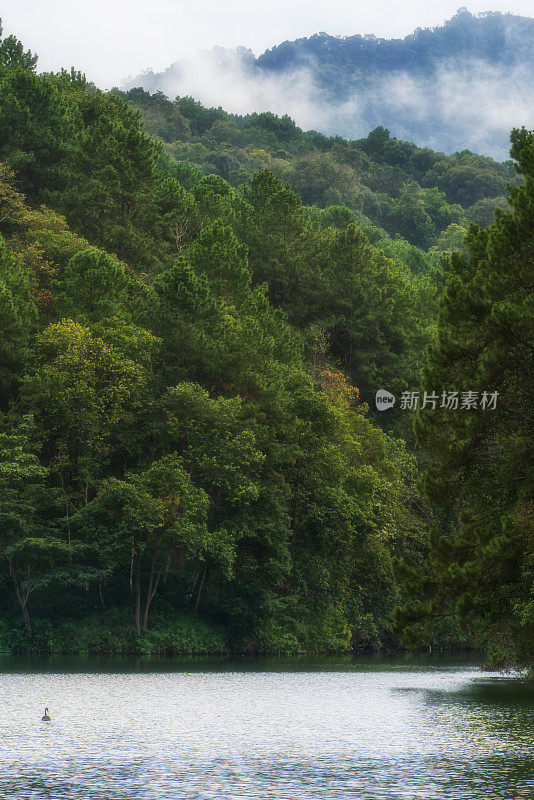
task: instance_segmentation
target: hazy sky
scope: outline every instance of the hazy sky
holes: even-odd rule
[[[4,0],[0,7],[5,33],[14,33],[33,51],[39,54],[39,69],[44,70],[75,66],[103,88],[121,83],[122,79],[148,69],[161,70],[177,59],[214,45],[229,47],[245,45],[257,54],[281,41],[324,31],[334,35],[344,35],[372,33],[383,37],[404,36],[418,27],[433,27],[451,17],[463,2],[459,0],[317,0]],[[534,0],[474,0],[466,5],[474,13],[491,10],[534,16]]]

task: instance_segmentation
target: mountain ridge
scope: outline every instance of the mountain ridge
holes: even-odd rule
[[[496,12],[474,15],[462,8],[449,20],[436,28],[418,29],[402,39],[384,39],[369,35],[333,36],[324,32],[274,46],[257,56],[243,46],[231,51],[220,47],[176,62],[160,74],[149,71],[124,82],[123,88],[141,87],[152,92],[160,90],[170,97],[190,94],[205,105],[222,105],[237,114],[266,111],[293,116],[301,127],[312,128],[326,134],[355,138],[380,125],[390,128],[396,136],[449,153],[468,148],[503,160],[507,154],[509,128],[534,123],[534,18]]]
[[[378,56],[377,63],[391,61],[391,65],[398,69],[405,69],[420,65],[413,61],[414,47],[426,56],[427,64],[435,64],[443,54],[435,44],[451,44],[455,35],[459,50],[466,52],[478,48],[477,56],[492,63],[506,64],[519,60],[534,60],[532,50],[526,46],[518,48],[517,58],[510,59],[510,38],[519,34],[519,41],[514,40],[514,47],[522,44],[520,26],[529,26],[534,37],[534,18],[506,13],[490,12],[474,15],[465,9],[461,9],[443,25],[430,28],[418,28],[412,33],[402,38],[389,38],[377,37],[372,34],[337,36],[322,32],[309,37],[303,37],[293,41],[287,40],[276,46],[268,49],[257,58],[257,63],[264,68],[274,68],[283,66],[284,56],[289,53],[297,56],[315,58],[327,49],[335,49],[339,53],[345,52],[351,66],[358,57],[367,59],[371,56]],[[450,57],[450,49],[445,54]]]

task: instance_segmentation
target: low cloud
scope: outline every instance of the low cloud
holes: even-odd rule
[[[214,48],[209,51],[200,51],[196,56],[178,62],[162,73],[147,72],[140,76],[125,81],[125,87],[142,86],[153,92],[159,90],[173,100],[177,95],[189,95],[209,107],[222,107],[228,112],[243,115],[254,112],[271,111],[279,115],[289,114],[305,129],[313,128],[317,116],[317,90],[312,70],[304,68],[287,71],[283,75],[264,73],[254,67],[254,57],[251,51],[240,48],[233,50]]]
[[[125,82],[125,87],[142,86],[151,91],[161,90],[172,99],[178,95],[191,95],[207,106],[222,107],[231,113],[244,114],[269,110],[279,115],[288,114],[303,128],[355,138],[364,136],[377,125],[388,127],[394,136],[447,152],[468,149],[502,159],[507,158],[510,129],[522,125],[534,128],[534,83],[531,65],[491,66],[481,60],[458,64],[440,63],[431,77],[418,77],[405,73],[393,73],[364,81],[362,86],[345,93],[341,99],[333,99],[318,83],[318,72],[312,64],[282,72],[262,70],[256,66],[253,54],[241,48],[234,51],[216,48],[179,62],[161,74],[147,73]]]
[[[439,66],[433,79],[422,81],[407,75],[395,75],[392,80],[381,87],[384,107],[389,117],[398,121],[396,134],[404,138],[415,130],[419,143],[449,152],[466,148],[502,159],[508,156],[510,130],[516,126],[534,127],[534,84],[532,68],[525,65],[516,65],[505,70],[480,61],[471,61],[459,66],[446,62]]]

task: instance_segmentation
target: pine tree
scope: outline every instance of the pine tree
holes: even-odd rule
[[[430,353],[424,373],[424,389],[439,394],[451,391],[478,393],[478,409],[427,409],[420,411],[416,425],[417,438],[433,459],[425,480],[428,497],[444,506],[442,530],[434,532],[427,578],[411,583],[430,598],[427,603],[407,609],[402,618],[417,628],[416,620],[455,613],[484,641],[489,641],[491,658],[498,664],[531,664],[534,660],[534,488],[533,445],[534,307],[532,291],[534,280],[534,133],[521,129],[512,132],[512,155],[525,183],[510,190],[511,211],[498,213],[494,224],[486,229],[472,227],[467,237],[468,259],[458,254],[452,256],[440,313],[438,339]],[[489,396],[497,392],[495,410]]]

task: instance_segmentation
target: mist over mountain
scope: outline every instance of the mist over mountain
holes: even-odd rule
[[[152,92],[161,91],[169,97],[192,95],[205,105],[222,106],[233,113],[244,114],[267,110],[292,116],[301,127],[314,129],[327,134],[357,138],[379,125],[389,128],[395,136],[450,153],[467,148],[501,159],[507,158],[510,128],[534,125],[534,18],[490,12],[475,16],[463,8],[440,28],[418,30],[403,39],[381,39],[372,35],[334,36],[323,33],[278,45],[257,57],[244,47],[233,50],[216,48],[176,62],[162,73],[147,72],[124,82],[124,88],[140,86]]]

